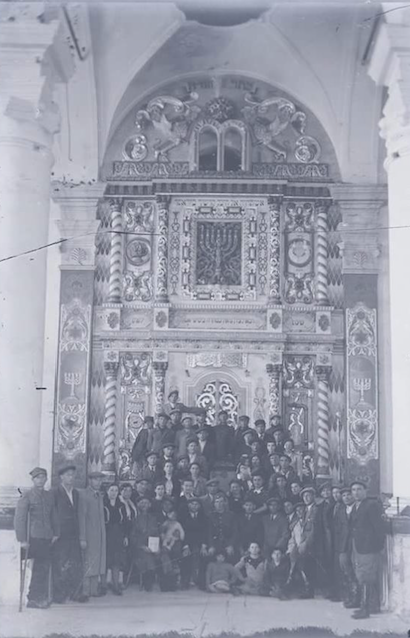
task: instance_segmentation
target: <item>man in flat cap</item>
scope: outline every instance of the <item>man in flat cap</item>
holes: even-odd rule
[[[335,583],[335,595],[343,599],[345,607],[354,609],[360,607],[359,592],[359,587],[354,572],[352,561],[352,551],[350,531],[350,522],[351,516],[354,506],[354,500],[352,495],[350,486],[341,487],[341,502],[337,503],[334,510],[333,523],[333,539],[335,563],[334,573]]]
[[[29,558],[33,559],[32,575],[28,595],[27,607],[44,609],[50,606],[50,582],[51,550],[52,544],[56,542],[59,535],[58,523],[54,506],[53,496],[50,491],[44,489],[47,479],[47,472],[44,468],[36,467],[30,473],[33,483],[33,487],[24,493],[17,503],[15,515],[14,524],[17,539],[21,545],[24,558]]]
[[[377,500],[367,497],[367,485],[358,479],[351,484],[352,495],[355,503],[351,516],[350,524],[352,542],[353,562],[355,574],[360,587],[361,600],[360,607],[352,616],[356,619],[368,618],[371,612],[371,600],[375,598],[378,589],[377,585],[380,565],[380,554],[383,549],[385,540],[385,532],[382,507]]]
[[[164,443],[170,443],[175,444],[175,438],[176,434],[172,427],[172,424],[168,416],[165,412],[162,412],[157,415],[155,426],[152,432],[147,452],[152,451],[161,454]]]
[[[151,450],[151,442],[154,425],[154,418],[151,416],[146,416],[141,427],[136,432],[136,436],[131,453],[133,465],[133,474],[136,475],[139,470],[141,470],[145,460],[145,455],[150,448]],[[131,425],[132,421],[139,418],[138,415],[131,415],[129,425]]]
[[[79,492],[74,487],[76,468],[73,464],[65,464],[58,472],[60,479],[60,485],[52,491],[54,499],[54,504],[59,527],[59,537],[53,547],[53,602],[63,603],[70,599],[80,602],[86,602],[86,598],[82,593],[82,561],[79,534],[78,509],[79,499]]]
[[[274,548],[281,549],[284,553],[286,552],[288,543],[290,536],[288,521],[286,516],[282,510],[280,498],[276,497],[270,497],[267,501],[268,513],[262,517],[264,544],[264,552],[265,556],[270,556]]]
[[[163,407],[166,414],[169,416],[172,410],[177,409],[183,414],[192,414],[197,415],[202,414],[206,414],[205,408],[191,407],[184,405],[179,399],[179,391],[175,389],[169,393],[168,398],[168,402],[165,403]]]
[[[89,482],[88,487],[80,492],[78,516],[79,515],[80,544],[83,551],[84,567],[83,591],[84,597],[105,595],[106,553],[106,536],[104,512],[103,497],[101,490],[104,474],[95,470],[88,475]]]

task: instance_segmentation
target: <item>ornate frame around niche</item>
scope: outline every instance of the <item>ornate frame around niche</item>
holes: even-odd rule
[[[214,199],[198,198],[188,199],[174,198],[171,204],[170,215],[170,256],[169,283],[170,295],[195,300],[214,301],[255,301],[258,297],[266,293],[267,270],[268,266],[267,249],[261,240],[266,236],[266,220],[268,212],[266,198],[254,199]],[[200,285],[195,282],[197,239],[196,231],[198,221],[221,222],[237,221],[242,223],[242,285]]]
[[[190,171],[199,171],[199,141],[201,133],[207,130],[211,130],[215,133],[217,140],[217,171],[224,171],[224,153],[225,139],[226,135],[229,130],[234,130],[238,132],[241,138],[242,145],[241,152],[241,170],[246,172],[249,168],[249,163],[248,159],[249,153],[249,141],[250,139],[247,125],[242,120],[227,120],[222,123],[212,119],[202,119],[195,123],[191,134],[190,143],[189,166],[190,164]]]

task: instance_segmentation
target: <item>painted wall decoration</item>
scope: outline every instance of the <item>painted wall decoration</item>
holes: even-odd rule
[[[242,252],[242,224],[238,222],[208,222],[198,221],[196,236],[196,266],[195,271],[196,285],[240,286],[242,282],[242,266],[241,262]]]
[[[125,200],[122,207],[122,214],[125,242],[123,280],[123,300],[127,302],[149,302],[153,296],[152,247],[152,240],[154,228],[154,222],[155,202],[136,199],[134,200]]]
[[[305,449],[312,445],[314,440],[312,425],[312,403],[314,384],[314,359],[309,356],[288,356],[284,358],[283,365],[284,425],[290,436],[293,440],[296,448]]]
[[[214,424],[218,413],[222,410],[228,412],[230,423],[236,423],[240,407],[240,400],[238,394],[232,386],[231,381],[220,379],[217,379],[207,382],[196,396],[196,405],[207,410],[208,421],[212,424]]]
[[[91,270],[82,271],[62,270],[61,277],[59,346],[57,381],[57,396],[53,467],[54,475],[63,462],[74,461],[78,467],[78,480],[83,482],[86,474],[86,456],[89,376],[93,287],[94,274]]]
[[[377,327],[377,274],[346,274],[344,278],[346,305],[345,315],[346,319],[346,416],[342,424],[345,429],[346,447],[346,472],[349,479],[360,478],[368,483],[370,492],[375,493],[379,490],[379,477],[380,473],[379,448],[378,389],[378,350]]]
[[[313,263],[314,255],[313,231],[314,227],[314,207],[312,202],[296,202],[286,201],[284,205],[285,225],[285,250],[286,254],[285,277],[285,300],[290,304],[304,303],[309,304],[313,303],[314,297],[314,267]]]

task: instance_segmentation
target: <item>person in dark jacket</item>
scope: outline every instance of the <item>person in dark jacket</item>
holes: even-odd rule
[[[233,454],[235,462],[239,462],[238,461],[243,452],[244,445],[244,441],[243,436],[245,431],[249,430],[249,424],[250,418],[246,415],[241,415],[238,420],[238,424],[233,436]],[[253,435],[255,434],[252,430]]]
[[[53,547],[52,555],[53,579],[53,602],[64,603],[69,599],[81,602],[87,602],[87,597],[82,594],[82,560],[79,533],[78,508],[79,500],[79,491],[73,487],[76,470],[75,465],[65,465],[59,471],[60,485],[53,490],[54,506],[59,528],[59,536]]]
[[[385,530],[382,515],[382,508],[378,501],[367,497],[367,485],[361,481],[355,481],[350,485],[355,503],[350,520],[354,571],[361,590],[361,607],[352,615],[356,619],[368,618],[370,614],[370,602],[373,593],[377,588],[380,558],[380,554],[383,549],[385,540]]]
[[[207,465],[208,471],[211,470],[215,462],[215,457],[216,453],[215,446],[211,439],[211,427],[206,425],[199,428],[196,433],[198,440],[198,447],[200,455],[205,458]]]
[[[319,490],[321,501],[317,507],[315,534],[315,541],[317,565],[317,573],[316,586],[327,599],[331,596],[331,590],[333,578],[332,535],[332,520],[334,503],[331,496],[331,485],[327,482],[322,484]]]
[[[234,429],[228,425],[228,414],[225,410],[218,413],[218,422],[214,429],[216,450],[216,461],[228,461],[232,460],[234,439]]]
[[[214,511],[208,516],[208,554],[214,557],[219,550],[225,552],[229,560],[233,561],[237,547],[237,532],[236,517],[232,512],[228,510],[228,506],[226,496],[222,493],[215,496],[214,507]]]
[[[188,589],[192,580],[200,589],[205,590],[206,555],[207,553],[208,531],[208,522],[198,499],[194,498],[188,501],[187,511],[181,515],[180,520],[185,533],[184,544],[182,552],[183,556],[181,562],[181,589]]]
[[[111,570],[112,578],[112,590],[115,595],[122,595],[122,590],[119,583],[119,575],[124,563],[124,551],[130,541],[126,533],[131,531],[129,527],[125,506],[119,497],[119,489],[118,485],[114,484],[109,486],[107,492],[104,497],[104,513],[106,532],[106,566],[107,570]]]
[[[144,418],[143,426],[138,431],[133,446],[131,455],[133,466],[133,473],[136,474],[142,469],[145,461],[145,454],[150,450],[152,436],[154,425],[154,419],[151,415]]]
[[[44,609],[50,606],[49,591],[49,580],[51,560],[51,545],[56,542],[59,535],[58,523],[54,506],[54,498],[51,492],[44,489],[47,478],[47,471],[42,468],[36,467],[30,473],[34,487],[24,493],[17,503],[14,521],[16,537],[21,546],[23,557],[33,559],[32,575],[28,595],[27,607]]]
[[[146,462],[141,471],[137,475],[137,479],[145,479],[150,482],[151,486],[154,486],[159,481],[163,480],[163,470],[159,462],[159,455],[155,452],[151,451],[146,454]]]
[[[262,517],[264,544],[263,542],[264,556],[270,556],[273,550],[276,548],[280,549],[285,553],[290,535],[288,521],[286,515],[282,512],[280,499],[276,497],[270,497],[267,502],[269,513]]]
[[[349,486],[341,489],[341,502],[336,503],[333,516],[333,543],[334,559],[337,563],[334,568],[336,594],[340,594],[346,608],[355,608],[359,607],[360,603],[358,599],[359,590],[352,563],[352,552],[350,532],[350,519],[354,505],[354,500]]]
[[[263,530],[260,516],[254,514],[256,506],[253,496],[246,495],[242,507],[242,513],[237,516],[237,539],[239,552],[242,556],[247,551],[251,543],[256,542],[261,548],[263,541]]]

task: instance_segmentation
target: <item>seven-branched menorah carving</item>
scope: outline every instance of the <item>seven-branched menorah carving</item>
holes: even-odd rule
[[[232,261],[238,254],[240,250],[241,237],[240,228],[235,224],[201,224],[199,228],[199,245],[202,253],[200,261],[202,268],[202,272],[198,273],[198,282],[215,285],[220,284],[233,283],[240,284],[240,273],[236,270],[235,265]]]
[[[353,386],[354,390],[360,393],[359,403],[363,403],[364,401],[364,393],[370,390],[371,388],[371,378],[353,378]]]
[[[78,372],[67,372],[65,373],[64,374],[64,382],[65,384],[70,386],[71,388],[70,395],[68,396],[72,397],[76,397],[74,388],[80,385],[82,381],[82,373]]]

